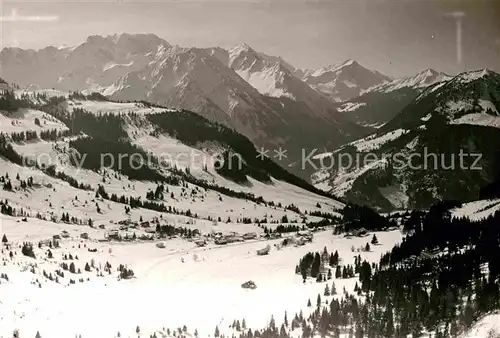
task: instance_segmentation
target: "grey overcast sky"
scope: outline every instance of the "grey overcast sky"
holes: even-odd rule
[[[2,47],[13,46],[38,49],[50,45],[75,45],[82,42],[90,35],[106,35],[123,32],[134,33],[155,33],[172,44],[201,47],[217,46],[228,48],[244,41],[257,50],[282,57],[295,66],[301,68],[317,68],[352,58],[369,68],[375,69],[390,76],[410,75],[426,68],[432,68],[452,74],[468,69],[490,68],[500,72],[500,0],[287,0],[250,1],[246,0],[216,0],[126,1],[34,1],[26,2],[18,0],[14,2],[4,2],[2,6],[3,17],[9,17],[14,9],[17,17],[36,16],[53,16],[59,19],[52,21],[1,21]],[[462,64],[457,63],[457,33],[455,20],[445,14],[460,10],[466,14],[462,21],[463,33]]]

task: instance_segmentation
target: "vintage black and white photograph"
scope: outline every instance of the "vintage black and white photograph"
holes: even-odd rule
[[[500,0],[0,0],[0,338],[500,338]]]

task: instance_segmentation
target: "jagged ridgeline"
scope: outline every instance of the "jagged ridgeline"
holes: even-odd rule
[[[240,184],[249,184],[247,177],[251,177],[267,184],[272,184],[271,178],[287,182],[307,190],[325,196],[329,195],[317,189],[305,181],[290,173],[268,158],[260,157],[253,144],[248,138],[229,128],[219,123],[210,121],[196,113],[184,110],[172,110],[168,109],[155,113],[142,115],[135,112],[129,112],[117,114],[108,113],[94,114],[81,108],[75,108],[70,114],[65,107],[65,99],[56,97],[47,100],[39,109],[46,112],[63,121],[74,134],[83,133],[87,137],[78,137],[70,142],[70,146],[76,150],[79,155],[71,157],[75,165],[81,162],[85,169],[98,170],[101,166],[101,154],[109,152],[115,159],[125,155],[140,154],[133,161],[145,161],[141,164],[128,161],[122,161],[120,171],[132,179],[159,181],[165,178],[159,167],[159,160],[131,142],[126,129],[128,123],[150,123],[154,130],[154,134],[164,134],[174,138],[186,145],[195,148],[205,143],[217,144],[218,148],[222,150],[218,157],[216,169],[219,174]],[[185,175],[190,173],[181,171],[174,168],[168,168],[172,172]],[[153,106],[145,102],[137,102],[149,107]],[[114,165],[118,166],[119,161],[115,161]],[[92,97],[94,101],[100,97]]]
[[[0,111],[4,111],[10,113],[12,113],[22,108],[26,108],[30,107],[30,103],[28,100],[16,98],[14,92],[12,91],[7,91],[2,95],[0,97]],[[0,77],[0,84],[5,83]]]

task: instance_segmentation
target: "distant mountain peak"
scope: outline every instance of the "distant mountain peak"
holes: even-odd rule
[[[365,68],[356,61],[352,59],[348,59],[341,63],[328,66],[312,71],[308,71],[304,77],[304,81],[313,88],[322,93],[334,101],[345,101],[360,95],[361,91],[388,81],[390,78],[373,70]]]
[[[351,59],[349,59],[345,61],[342,64],[342,66],[354,66],[359,65],[356,60]]]
[[[255,52],[255,50],[245,42],[242,42],[229,50],[229,52],[230,54],[248,52]]]
[[[442,72],[436,71],[437,70],[430,68],[428,68],[421,71],[411,78],[424,79],[425,79],[434,83],[437,82],[449,79],[453,78],[452,77]],[[421,84],[425,84],[427,83],[423,83]]]
[[[435,70],[431,68],[426,68],[428,69],[425,69],[418,73],[419,74],[430,76],[438,74],[438,73],[440,73]]]
[[[104,37],[100,35],[90,35],[89,37],[88,35],[86,42],[89,43],[102,43],[107,41],[108,40]]]
[[[313,74],[317,75],[316,76],[325,72],[330,72],[343,70],[341,69],[345,68],[356,67],[365,68],[359,64],[356,60],[352,59],[348,59],[340,63],[334,64],[329,65],[321,68],[314,72]]]

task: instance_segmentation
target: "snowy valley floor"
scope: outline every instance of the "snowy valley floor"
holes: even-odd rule
[[[351,247],[363,247],[370,237],[348,239],[341,236],[333,236],[331,230],[316,233],[313,242],[301,247],[284,247],[279,250],[274,246],[279,240],[269,241],[272,249],[268,256],[257,256],[255,252],[266,244],[258,241],[231,244],[223,246],[196,247],[194,243],[180,239],[167,240],[165,249],[157,248],[153,242],[120,244],[95,241],[98,230],[89,231],[90,240],[77,239],[78,227],[29,219],[26,223],[12,218],[2,217],[2,229],[14,247],[26,240],[34,241],[46,239],[66,228],[71,238],[61,240],[61,249],[52,249],[53,259],[46,258],[47,248],[35,249],[37,260],[22,255],[18,247],[13,260],[9,260],[9,251],[4,248],[2,258],[5,264],[0,270],[8,275],[9,281],[2,280],[0,287],[0,336],[10,337],[14,329],[19,329],[23,337],[34,337],[38,330],[43,337],[70,337],[80,334],[84,337],[115,337],[119,331],[122,337],[135,336],[138,325],[144,335],[167,328],[176,329],[185,325],[191,333],[197,328],[200,337],[212,337],[216,324],[223,332],[230,332],[229,327],[235,319],[245,319],[246,327],[259,329],[265,327],[272,314],[280,326],[286,310],[289,317],[302,310],[307,314],[307,300],[315,302],[318,293],[322,295],[326,284],[331,285],[332,281],[317,283],[311,280],[304,286],[300,276],[294,274],[295,267],[301,257],[309,251],[321,251],[326,246],[329,251],[338,251],[343,264],[353,264],[355,254],[374,263],[403,237],[399,231],[376,233],[381,244],[373,247],[371,252],[352,252]],[[77,270],[81,269],[82,275],[67,274],[57,283],[42,277],[43,270],[54,275],[64,254],[78,256],[78,260],[73,260]],[[90,272],[84,271],[85,264],[93,259],[95,268],[108,262],[112,265],[113,274],[98,278],[94,269]],[[124,264],[133,269],[136,278],[118,281],[116,270],[119,264]],[[353,290],[356,279],[334,279],[339,296],[345,286],[347,291]],[[252,279],[258,285],[255,290],[243,289],[240,284]],[[36,263],[35,273],[22,268]],[[76,284],[67,285],[70,278],[76,279]],[[42,287],[32,282],[38,279]],[[89,252],[90,247],[98,252]],[[84,277],[83,284],[77,281]]]

